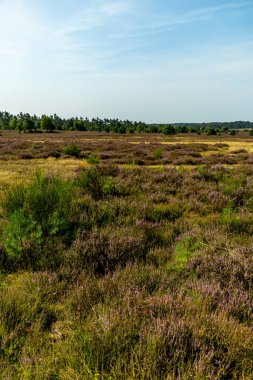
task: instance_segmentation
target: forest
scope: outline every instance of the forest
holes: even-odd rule
[[[55,114],[52,116],[43,115],[40,117],[26,113],[20,113],[17,115],[13,115],[7,112],[0,112],[0,130],[15,130],[20,132],[30,132],[47,131],[49,132],[65,130],[70,131],[90,131],[125,134],[140,133],[162,133],[167,135],[171,135],[179,133],[205,133],[211,135],[230,132],[235,133],[236,130],[245,129],[253,130],[253,123],[248,121],[225,122],[197,123],[191,123],[147,124],[142,122],[114,119],[107,119],[93,118],[89,120],[88,118],[73,118],[65,119],[61,118]]]

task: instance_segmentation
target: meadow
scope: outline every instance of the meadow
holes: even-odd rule
[[[194,133],[171,135],[145,133],[119,134],[92,132],[21,133],[14,131],[0,131],[0,379],[9,380],[171,380],[206,379],[215,380],[242,379],[249,380],[253,377],[253,137],[243,130],[234,136],[225,134],[210,136]]]

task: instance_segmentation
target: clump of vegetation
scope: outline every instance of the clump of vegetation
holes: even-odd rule
[[[96,155],[94,154],[92,154],[87,157],[87,162],[90,164],[99,164],[100,160],[100,158]]]
[[[94,199],[98,199],[102,198],[106,196],[113,195],[117,194],[117,190],[115,182],[112,177],[108,176],[105,177],[102,172],[101,168],[97,166],[93,166],[84,171],[81,172],[77,181],[79,187],[83,189],[89,193]]]
[[[157,159],[162,159],[164,155],[164,149],[162,148],[157,148],[154,153],[154,157]]]
[[[75,157],[79,157],[81,151],[79,147],[75,144],[71,144],[67,146],[62,148],[62,152],[66,155],[72,156]]]

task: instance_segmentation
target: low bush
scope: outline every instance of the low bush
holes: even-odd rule
[[[164,155],[164,149],[160,147],[161,148],[157,148],[154,153],[154,157],[157,159],[162,159]]]
[[[79,187],[89,193],[93,198],[97,200],[110,195],[116,195],[117,193],[116,185],[114,179],[111,177],[104,177],[103,173],[103,169],[97,166],[93,166],[84,171],[81,172],[77,180],[77,183]]]
[[[112,233],[109,229],[104,229],[100,234],[92,232],[81,232],[74,242],[71,249],[67,254],[67,261],[69,258],[69,265],[75,267],[79,267],[84,269],[88,269],[102,275],[108,272],[114,271],[118,267],[123,267],[128,263],[144,260],[148,252],[145,236],[142,232],[131,228],[115,228]]]
[[[173,222],[182,216],[184,212],[184,206],[181,204],[173,202],[166,204],[160,204],[153,206],[147,208],[145,218],[147,221],[154,222],[158,222],[164,219]]]
[[[100,163],[100,159],[97,155],[93,154],[91,154],[87,157],[86,161],[87,159],[87,163],[92,164],[98,164]]]
[[[71,144],[71,145],[66,146],[62,148],[62,152],[63,154],[75,157],[79,157],[79,156],[81,152],[80,148],[75,144]]]

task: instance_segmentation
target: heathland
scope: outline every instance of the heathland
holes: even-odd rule
[[[117,134],[102,132],[59,131],[55,133],[19,133],[15,131],[0,131],[0,378],[6,380],[124,380],[253,379],[253,138],[248,132],[205,134],[192,133],[171,135],[144,133]]]

